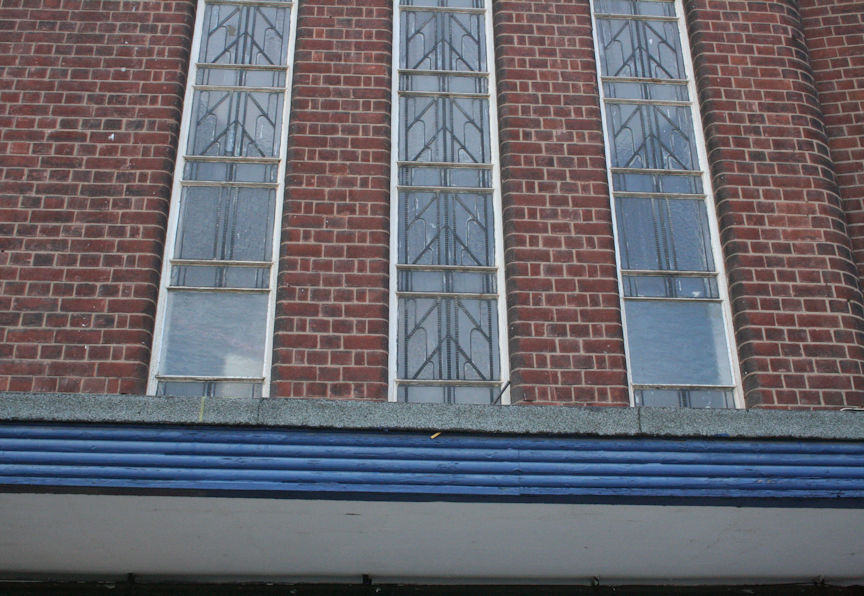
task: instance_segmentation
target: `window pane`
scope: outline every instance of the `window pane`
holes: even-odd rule
[[[399,184],[407,186],[448,186],[468,188],[491,188],[492,171],[488,169],[471,168],[425,167],[403,166],[399,168]]]
[[[232,267],[228,266],[218,267],[191,265],[189,266],[173,266],[170,285],[175,286],[225,288],[251,288],[266,289],[269,285],[269,268],[241,267]]]
[[[597,19],[597,36],[602,49],[600,65],[602,76],[634,77],[660,79],[686,79],[677,25],[675,22],[620,19]]]
[[[733,381],[728,359],[721,304],[712,302],[671,302],[626,300],[625,313],[633,383],[647,385],[732,385]]]
[[[404,379],[485,380],[497,380],[499,375],[498,346],[497,300],[445,298],[413,298],[401,297],[399,301],[398,377]]]
[[[210,68],[200,67],[197,73],[197,85],[228,86],[271,87],[284,88],[285,84],[286,71],[217,68]]]
[[[603,85],[605,94],[607,98],[664,101],[689,101],[689,93],[686,85],[674,84],[661,84],[637,82],[605,82]]]
[[[408,264],[476,266],[494,266],[494,230],[492,200],[491,194],[447,193],[413,191],[400,193],[399,263]]]
[[[733,392],[729,391],[705,390],[646,390],[635,390],[636,406],[677,407],[706,408],[734,408]]]
[[[398,388],[397,397],[398,401],[413,403],[437,403],[460,404],[473,404],[488,405],[494,403],[501,391],[499,387],[477,386],[460,386],[456,387],[425,385],[403,385]]]
[[[427,92],[466,93],[479,93],[484,94],[488,93],[488,76],[454,76],[425,74],[421,75],[413,74],[401,74],[400,79],[400,90],[404,91]]]
[[[277,164],[220,162],[196,161],[189,159],[186,163],[184,170],[184,179],[192,181],[244,182],[277,183],[277,174],[278,168]]]
[[[693,170],[698,168],[698,160],[695,146],[693,142],[693,126],[690,107],[681,106],[607,103],[606,107],[608,118],[607,124],[613,167],[679,170]]]
[[[671,175],[643,174],[631,173],[626,174],[617,173],[613,175],[613,187],[615,191],[690,194],[701,194],[703,190],[701,178],[697,176]]]
[[[258,261],[271,261],[275,190],[262,188],[214,187],[186,187],[181,198],[181,214],[174,258],[189,259],[208,259]]]
[[[398,290],[408,292],[435,292],[487,294],[497,292],[495,274],[478,272],[449,270],[445,271],[419,271],[415,270],[407,271],[403,270],[398,272]]]
[[[490,162],[489,119],[489,105],[487,99],[452,97],[404,97],[400,98],[400,110],[399,161],[475,163],[486,163]]]
[[[261,383],[221,382],[212,381],[202,382],[170,381],[159,381],[156,395],[161,396],[190,397],[206,396],[211,397],[246,398],[261,398]]]
[[[273,157],[278,155],[284,93],[233,91],[196,91],[194,97],[194,110],[187,150],[192,155],[247,157]]]
[[[621,264],[624,269],[651,270],[713,271],[713,264],[708,217],[704,202],[696,199],[656,199],[618,198],[616,202],[616,215]]]
[[[645,275],[639,276],[623,275],[624,295],[628,297],[702,298],[719,298],[719,290],[715,278],[699,277],[665,276]]]
[[[625,14],[651,16],[674,16],[674,4],[671,2],[661,2],[637,0],[595,0],[595,11],[599,13],[614,14]]]
[[[288,23],[290,7],[246,6],[227,4],[208,4],[205,10],[204,25],[199,61],[209,63],[263,65],[286,65],[289,31]]]
[[[401,38],[400,65],[401,69],[465,71],[479,72],[486,70],[485,42],[485,29],[483,23],[483,15],[462,13],[409,11],[402,11],[400,25]]]
[[[159,374],[198,376],[263,376],[264,348],[266,341],[266,326],[268,293],[225,293],[172,291],[167,294],[166,318],[167,322]]]

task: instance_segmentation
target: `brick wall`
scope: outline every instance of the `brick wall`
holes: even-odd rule
[[[389,0],[305,0],[299,4],[298,31],[288,155],[288,177],[277,302],[272,392],[273,396],[387,399],[389,230],[391,30],[392,4]]]
[[[696,0],[685,2],[725,254],[747,406],[812,407],[864,404],[861,297],[834,178],[819,103],[811,74],[800,17],[792,1]]]
[[[503,206],[513,401],[594,405],[629,405],[608,189],[589,8],[587,2],[500,0],[494,4],[503,192]]]
[[[831,157],[840,195],[843,200],[859,278],[864,278],[864,8],[859,0],[801,0],[801,11],[812,66],[828,136]]]
[[[0,250],[0,391],[141,392],[145,390],[164,231],[194,12],[194,0],[113,1],[105,0],[4,0],[0,5]]]

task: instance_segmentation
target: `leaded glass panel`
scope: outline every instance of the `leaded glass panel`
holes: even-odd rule
[[[225,4],[208,4],[205,10],[204,25],[199,61],[203,63],[262,65],[286,65],[289,31],[288,24],[290,5],[284,7]]]
[[[213,266],[189,265],[176,265],[172,268],[171,279],[171,285],[181,287],[239,288],[260,289],[268,288],[270,271],[269,267]]]
[[[200,85],[215,86],[265,87],[281,88],[285,86],[286,70],[244,69],[214,68],[200,67],[196,77],[196,83]]]
[[[161,374],[189,376],[261,376],[266,342],[267,293],[232,293],[173,291],[167,294],[167,330],[164,339]]]
[[[614,191],[633,193],[657,193],[680,194],[703,194],[703,187],[701,176],[665,174],[631,173],[621,173],[613,172],[612,177]]]
[[[721,302],[642,300],[626,299],[625,312],[632,381],[638,385],[733,385],[733,380],[729,364]]]
[[[399,197],[401,222],[399,243],[400,247],[399,262],[405,264],[473,266],[494,266],[494,232],[492,198],[490,194],[468,193],[447,193],[431,191],[402,191]]]
[[[604,82],[603,87],[606,98],[658,101],[689,101],[689,93],[686,85],[666,83],[662,84],[635,82]]]
[[[161,396],[188,397],[197,397],[201,396],[212,397],[247,398],[260,398],[262,394],[262,383],[256,382],[180,381],[159,381],[156,395]]]
[[[677,24],[674,22],[662,21],[598,18],[597,23],[597,36],[602,47],[600,67],[602,76],[633,77],[655,79],[685,79],[687,75],[684,68]]]
[[[624,296],[629,297],[685,298],[715,299],[720,297],[716,279],[712,277],[680,276],[668,275],[633,275],[625,274],[622,278]]]
[[[676,390],[647,389],[635,391],[636,406],[671,407],[709,408],[734,408],[734,395],[732,391],[705,390],[692,389],[688,390]]]
[[[398,358],[398,375],[400,379],[421,380],[471,380],[490,381],[499,379],[497,300],[450,297],[403,297],[399,299],[399,326],[401,331]]]
[[[490,386],[483,386],[461,385],[457,386],[439,385],[403,385],[398,388],[397,400],[412,403],[442,403],[488,405],[496,402],[500,395],[501,391],[498,387]]]
[[[693,170],[698,168],[698,158],[693,138],[693,124],[690,106],[608,103],[606,107],[608,132],[613,167],[682,170]]]
[[[486,163],[490,162],[489,111],[489,99],[453,97],[402,96],[400,102],[399,160],[404,161],[471,163]]]
[[[443,93],[488,94],[488,78],[484,76],[464,76],[433,74],[402,74],[399,78],[401,91],[429,93]]]
[[[266,261],[271,259],[275,203],[275,190],[264,188],[227,187],[185,187],[181,200],[181,215],[175,250],[175,258],[186,259],[208,259],[254,261]]]
[[[664,199],[620,198],[616,201],[616,215],[619,238],[621,266],[625,269],[650,270],[713,271],[713,256],[711,251],[708,215],[703,201],[695,199]]]
[[[193,101],[195,106],[189,137],[188,152],[193,155],[245,157],[272,157],[278,155],[284,92],[216,91],[196,91]]]
[[[404,164],[399,170],[399,184],[405,186],[455,187],[466,188],[492,188],[492,173],[490,169],[481,168],[416,166]]]
[[[184,179],[188,181],[239,182],[260,183],[277,183],[278,163],[243,163],[224,161],[196,161],[192,159],[187,159],[184,170]]]
[[[480,14],[403,10],[401,16],[400,30],[402,35],[400,57],[400,68],[411,70],[454,71],[467,71],[478,72],[486,69],[484,18]]]

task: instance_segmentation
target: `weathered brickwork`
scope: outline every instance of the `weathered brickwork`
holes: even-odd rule
[[[834,171],[846,213],[849,231],[860,278],[864,278],[864,8],[859,0],[801,0],[801,12],[812,66],[827,131]]]
[[[861,405],[864,401],[861,298],[834,178],[820,109],[808,61],[808,53],[796,4],[788,1],[694,0],[686,3],[687,13],[728,274],[747,406],[806,407]]]
[[[505,233],[508,312],[514,402],[624,405],[629,404],[609,200],[589,7],[587,2],[549,1],[516,2],[507,0],[494,3]]]
[[[390,146],[390,97],[392,30],[392,3],[387,0],[308,0],[300,3],[288,159],[288,176],[277,304],[272,396],[387,399]]]
[[[194,12],[194,0],[3,0],[0,4],[0,260],[0,390],[139,393],[145,390],[167,209]]]

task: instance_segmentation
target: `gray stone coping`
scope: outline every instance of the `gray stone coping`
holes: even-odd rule
[[[510,406],[489,406],[414,404],[340,400],[275,398],[269,399],[160,397],[137,395],[109,395],[0,392],[0,422],[48,422],[138,424],[210,425],[335,429],[518,434],[627,437],[773,438],[843,440],[864,440],[864,413],[861,409],[819,411],[731,410],[516,405]]]

